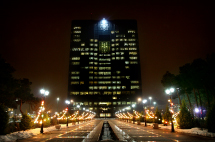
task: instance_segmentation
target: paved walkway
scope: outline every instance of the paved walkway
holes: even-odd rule
[[[123,121],[115,120],[108,120],[108,122],[113,124],[115,125],[115,129],[119,132],[117,134],[121,139],[122,140],[132,142],[143,142],[147,141],[148,142],[154,141],[164,142],[168,141],[183,142],[203,142],[207,141],[214,142],[215,140],[214,138],[206,137],[195,135],[181,133],[175,132],[173,133],[169,131],[171,130],[159,129],[154,129],[150,126],[145,127],[144,125],[140,125],[129,123]]]
[[[103,120],[91,120],[93,121],[88,121],[88,122],[73,126],[72,125],[67,128],[61,129],[62,130],[57,130],[38,135],[30,138],[19,140],[16,141],[19,142],[58,142],[96,142],[99,138],[100,133],[102,128],[103,122]]]

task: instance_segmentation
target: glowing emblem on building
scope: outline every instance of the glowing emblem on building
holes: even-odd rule
[[[104,17],[103,19],[100,23],[100,28],[105,31],[106,30],[108,30],[108,23],[106,19]]]

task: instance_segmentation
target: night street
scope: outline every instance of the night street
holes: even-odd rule
[[[107,120],[112,127],[112,129],[114,129],[118,131],[116,134],[120,141],[138,142],[143,141],[179,141],[177,142],[186,141],[193,141],[191,142],[199,141],[197,142],[211,141],[211,142],[215,140],[214,138],[200,136],[196,135],[185,134],[174,132],[176,133],[171,133],[170,130],[160,129],[154,129],[150,126],[146,127],[142,125],[138,125],[121,121],[110,119],[103,120],[99,119],[101,120],[95,120],[80,124],[81,125],[72,126],[70,123],[69,128],[54,131],[42,134],[40,134],[31,138],[21,140],[17,140],[18,142],[37,141],[56,141],[61,142],[59,141],[84,142],[93,142],[98,141],[102,127],[103,122]],[[108,140],[111,141],[113,140]]]

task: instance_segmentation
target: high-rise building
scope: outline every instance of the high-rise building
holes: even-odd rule
[[[140,96],[142,92],[141,85],[141,76],[139,52],[139,46],[136,20],[106,20],[104,19],[100,21],[94,20],[72,20],[71,33],[70,55],[69,68],[68,93],[68,99],[72,99],[74,101],[70,106],[70,111],[75,110],[87,110],[96,112],[96,117],[115,117],[115,112],[127,107],[129,109],[132,104],[136,104],[137,96]]]

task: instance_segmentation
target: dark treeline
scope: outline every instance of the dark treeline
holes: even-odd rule
[[[32,83],[28,80],[30,79],[22,78],[24,79],[18,79],[14,78],[12,74],[15,72],[15,69],[0,56],[0,105],[5,107],[12,108],[16,109],[19,104],[19,107],[20,111],[23,115],[23,112],[21,108],[24,103],[30,104],[33,109],[35,104],[36,105],[40,100],[39,98],[35,97],[34,96],[31,92],[31,91],[30,87]]]
[[[180,99],[179,100],[180,106],[181,104],[181,100],[184,99],[186,100],[186,103],[190,110],[194,109],[194,107],[197,107],[204,110],[204,109],[209,110],[214,103],[215,97],[215,53],[211,53],[213,54],[207,55],[206,59],[202,59],[200,58],[196,59],[191,63],[187,63],[179,68],[179,73],[180,74],[176,75],[173,74],[168,71],[163,75],[161,82],[165,89],[170,87],[174,87],[176,90],[176,97]]]

